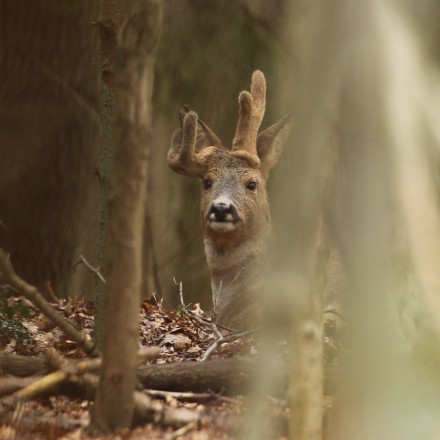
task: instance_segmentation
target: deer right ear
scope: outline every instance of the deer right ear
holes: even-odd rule
[[[260,160],[262,173],[267,177],[270,170],[277,162],[279,158],[290,131],[291,125],[291,117],[287,115],[282,119],[268,128],[258,134],[257,139],[257,153]]]

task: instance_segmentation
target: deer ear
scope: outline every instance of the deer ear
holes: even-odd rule
[[[267,176],[270,170],[277,162],[282,151],[285,142],[289,134],[291,126],[291,119],[288,115],[273,125],[258,134],[257,139],[257,153],[261,163],[261,169],[264,175]]]
[[[196,150],[200,142],[201,146],[200,149],[208,146],[212,146],[223,149],[224,148],[220,140],[216,135],[204,122],[199,119],[198,121],[197,138]]]

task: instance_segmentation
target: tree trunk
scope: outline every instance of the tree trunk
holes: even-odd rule
[[[113,159],[114,141],[114,127],[115,105],[114,89],[115,75],[115,62],[117,46],[117,39],[121,24],[125,13],[123,1],[101,0],[100,20],[97,24],[100,38],[100,62],[99,105],[101,130],[99,168],[100,193],[99,198],[99,217],[97,237],[97,267],[102,268],[106,267],[105,250],[105,239],[108,211],[108,204],[110,189],[110,179]],[[97,281],[95,292],[95,319],[94,323],[95,337],[95,343],[98,349],[102,349],[104,334],[104,313],[106,289],[105,284]]]
[[[18,272],[32,284],[41,288],[48,280],[58,295],[81,294],[88,289],[91,277],[86,270],[72,275],[72,264],[80,253],[94,254],[94,240],[96,221],[94,202],[97,192],[97,180],[95,174],[99,121],[97,115],[97,72],[96,65],[98,42],[96,30],[91,24],[96,18],[98,10],[96,3],[85,0],[74,2],[65,0],[30,1],[25,4],[12,0],[4,0],[0,4],[1,49],[0,56],[0,246],[9,252]]]
[[[121,31],[117,53],[115,90],[116,108],[115,143],[115,154],[109,210],[107,244],[108,248],[108,286],[105,317],[105,329],[102,372],[92,420],[92,426],[101,431],[113,431],[119,427],[131,426],[134,405],[133,396],[137,357],[138,333],[138,312],[142,271],[142,254],[149,142],[151,119],[151,99],[156,48],[160,28],[163,4],[161,0],[132,0],[127,3],[127,21]]]

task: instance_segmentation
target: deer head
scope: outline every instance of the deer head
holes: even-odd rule
[[[270,170],[278,160],[289,126],[287,117],[258,134],[265,110],[266,84],[263,73],[257,70],[252,74],[251,91],[242,91],[239,95],[239,118],[231,150],[226,149],[211,129],[199,119],[196,113],[184,106],[180,114],[181,128],[174,133],[168,155],[168,164],[175,172],[201,180],[202,189],[201,204],[201,220],[205,243],[205,250],[212,277],[212,283],[214,307],[218,322],[229,326],[241,311],[243,300],[255,284],[265,250],[265,246],[270,227],[270,216],[266,188],[266,183]]]

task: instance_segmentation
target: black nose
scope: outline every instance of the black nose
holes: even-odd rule
[[[220,203],[216,203],[211,206],[208,215],[209,219],[221,222],[228,220],[234,220],[236,215],[235,212],[235,208],[230,204]],[[227,218],[229,214],[230,218]]]

